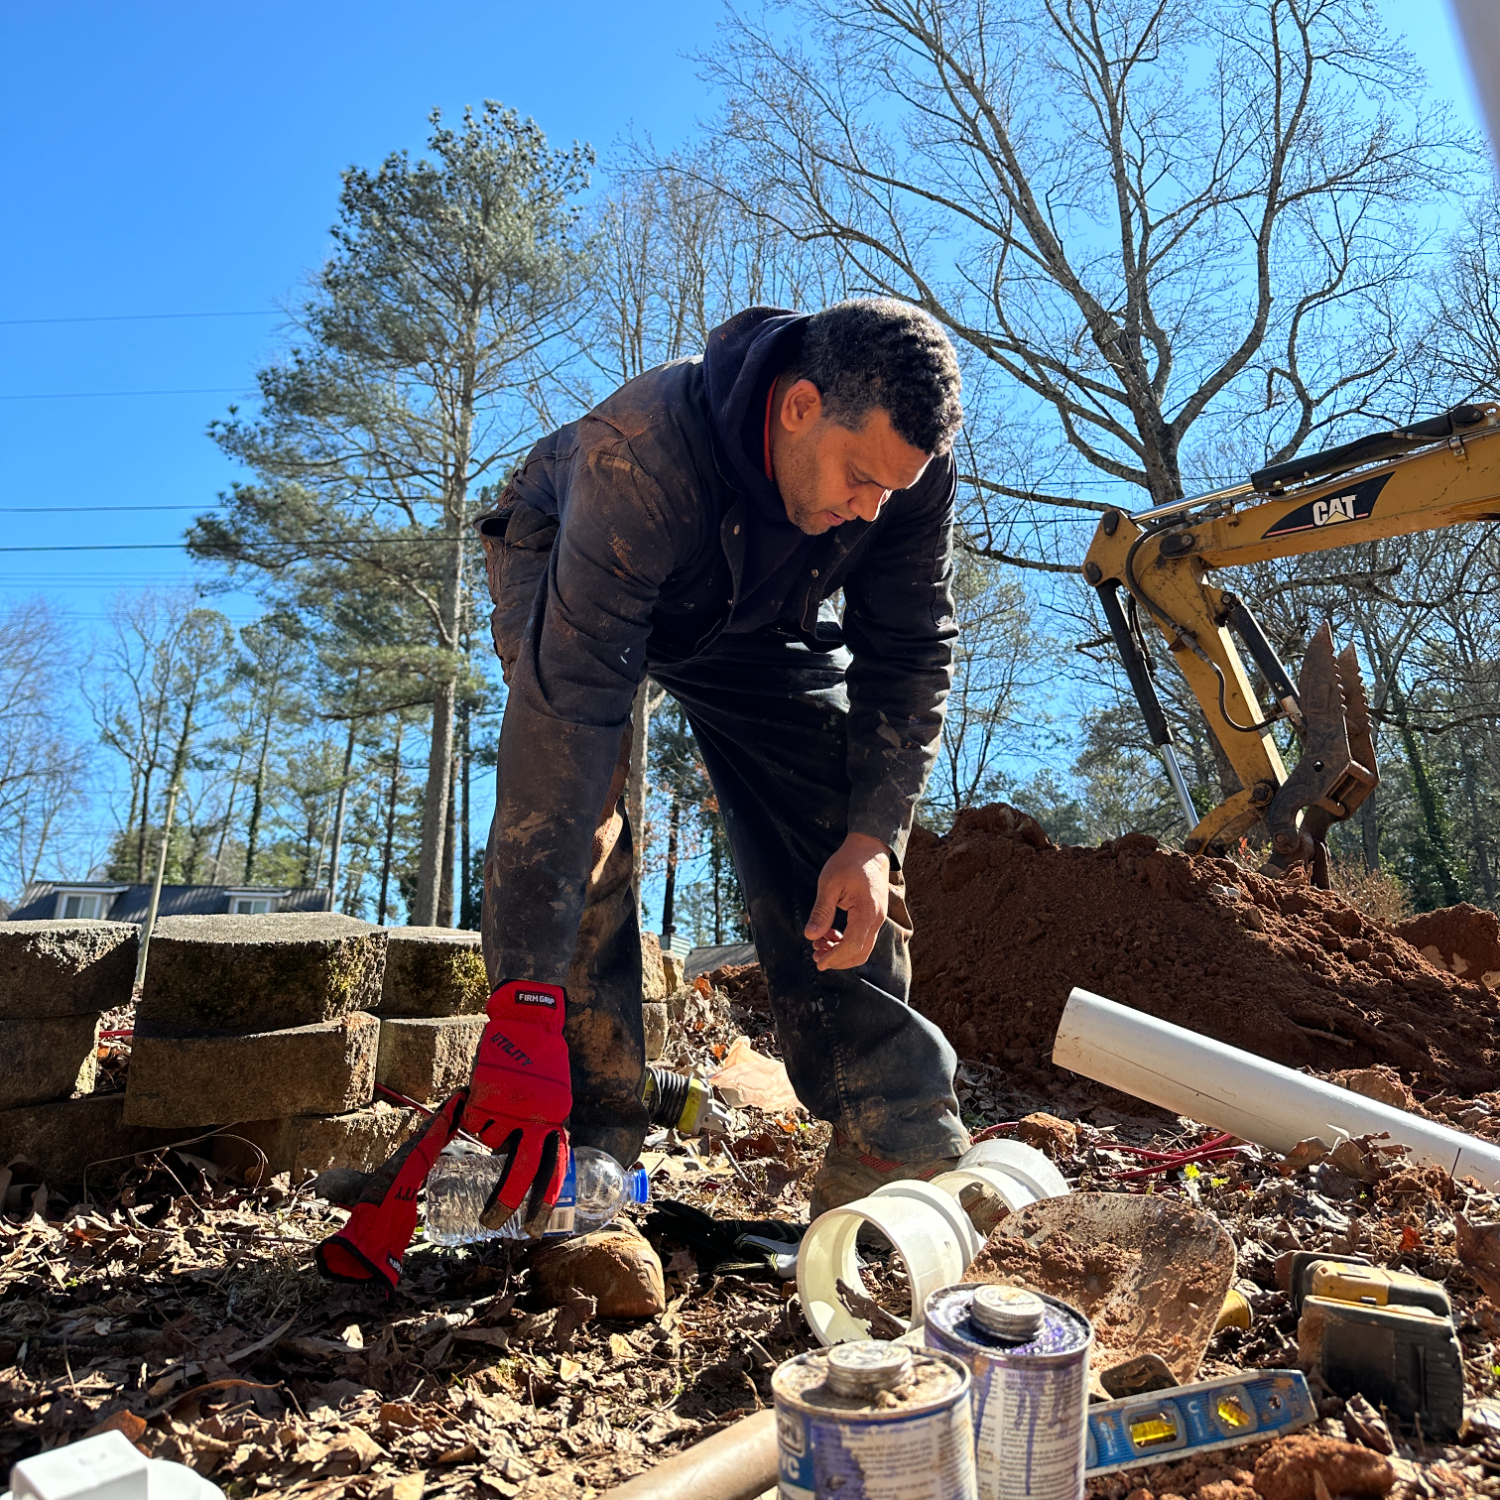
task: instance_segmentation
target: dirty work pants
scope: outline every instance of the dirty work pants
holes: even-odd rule
[[[762,964],[790,1081],[808,1111],[837,1125],[862,1149],[881,1158],[922,1162],[959,1153],[967,1144],[952,1088],[956,1056],[937,1028],[909,1007],[909,924],[899,876],[893,878],[891,908],[868,961],[857,969],[818,972],[803,932],[823,865],[845,838],[849,789],[846,765],[846,652],[816,653],[773,630],[721,637],[705,654],[681,664],[648,663],[649,674],[685,709],[718,799]],[[636,1093],[645,1063],[641,1013],[641,964],[631,838],[620,799],[628,742],[598,832],[577,950],[568,977],[567,1039],[572,1062],[574,1142],[607,1150],[626,1164],[638,1155],[647,1125]]]

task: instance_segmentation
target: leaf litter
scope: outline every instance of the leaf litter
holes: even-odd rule
[[[651,1320],[602,1320],[587,1297],[550,1307],[531,1284],[528,1250],[501,1241],[447,1250],[414,1242],[399,1292],[387,1303],[370,1289],[322,1282],[311,1251],[344,1215],[281,1178],[261,1188],[243,1186],[190,1149],[138,1158],[112,1194],[80,1200],[0,1172],[0,1465],[113,1426],[150,1454],[187,1463],[237,1500],[253,1496],[364,1500],[570,1500],[598,1493],[771,1402],[770,1375],[779,1362],[814,1345],[791,1285],[700,1274],[689,1247],[658,1239],[667,1284],[667,1310]],[[961,1061],[957,1082],[967,1124],[1040,1142],[1078,1190],[1157,1192],[1213,1211],[1234,1239],[1252,1326],[1216,1334],[1200,1376],[1296,1364],[1296,1320],[1279,1277],[1294,1249],[1355,1253],[1441,1281],[1453,1298],[1470,1400],[1497,1396],[1500,1324],[1500,1206],[1494,1195],[1412,1164],[1379,1139],[1293,1165],[1242,1143],[1226,1158],[1215,1133],[1081,1080],[999,1067],[972,1057]],[[728,1145],[653,1137],[645,1154],[655,1198],[674,1197],[721,1217],[805,1220],[808,1189],[829,1132],[799,1110],[739,1108]],[[1365,1403],[1327,1397],[1294,1468],[1325,1450],[1334,1475],[1349,1443],[1393,1466],[1397,1500],[1500,1492],[1500,1419],[1447,1446],[1396,1433]],[[773,1060],[778,1051],[759,969],[723,970],[674,996],[667,1065],[712,1075],[743,1036]],[[1265,1444],[1090,1481],[1089,1493],[1112,1500],[1252,1500],[1294,1456]],[[1412,1101],[1420,1111],[1470,1129],[1500,1118],[1500,1094]],[[880,1308],[905,1312],[900,1261],[874,1255],[864,1278]],[[1136,1176],[1148,1160],[1165,1163],[1154,1176]],[[1405,1088],[1392,1069],[1383,1086]]]

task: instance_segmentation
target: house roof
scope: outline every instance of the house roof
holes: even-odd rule
[[[231,908],[231,897],[261,896],[275,898],[278,911],[327,911],[330,893],[327,888],[295,888],[235,885],[162,885],[158,916],[227,913]],[[103,882],[31,882],[14,908],[2,920],[48,920],[56,915],[58,890],[82,893],[99,892],[114,897],[102,914],[108,920],[143,924],[149,907],[152,885]]]

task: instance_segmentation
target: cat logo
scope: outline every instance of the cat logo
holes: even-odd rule
[[[1375,476],[1359,484],[1352,492],[1306,502],[1289,512],[1264,533],[1264,539],[1271,539],[1367,518],[1372,514],[1377,498],[1390,476],[1385,474]]]
[[[1312,502],[1312,519],[1314,527],[1321,527],[1326,525],[1355,519],[1355,494],[1351,494],[1329,499]]]

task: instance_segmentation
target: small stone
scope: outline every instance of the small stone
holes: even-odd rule
[[[134,924],[103,921],[40,921],[0,922],[0,1019],[31,1019],[93,1014],[129,1003],[131,996],[138,949],[138,932]]]
[[[666,994],[670,996],[685,985],[684,960],[677,955],[663,951],[662,958]]]
[[[371,1103],[380,1023],[371,1015],[358,1012],[338,1020],[315,1025],[238,1035],[174,1037],[135,1033],[127,1085],[125,1117],[128,1124],[163,1126],[207,1125],[315,1114],[341,1114]]]
[[[1077,1149],[1077,1126],[1046,1113],[1037,1112],[1025,1117],[1017,1124],[1016,1137],[1020,1142],[1042,1151],[1051,1159],[1069,1156]]]
[[[214,1137],[211,1155],[216,1163],[240,1172],[247,1182],[256,1183],[285,1171],[294,1185],[336,1168],[368,1173],[385,1161],[426,1117],[415,1110],[392,1106],[378,1100],[373,1106],[342,1114],[256,1121],[237,1125]]]
[[[641,936],[642,982],[642,1002],[664,1000],[668,992],[661,945],[657,934],[642,931]]]
[[[159,1032],[172,1028],[266,1032],[334,1021],[353,1012],[373,1010],[380,1002],[387,941],[386,930],[334,913],[277,913],[255,916],[221,914],[163,918],[152,936],[143,993],[136,1015],[136,1029]]]
[[[1317,1500],[1319,1478],[1330,1495],[1356,1497],[1381,1497],[1390,1491],[1395,1482],[1395,1472],[1388,1459],[1362,1446],[1335,1439],[1304,1433],[1278,1439],[1257,1459],[1254,1469],[1254,1489],[1265,1500]]]
[[[74,1091],[91,1092],[96,1076],[98,1014],[84,1014],[29,1020],[0,1020],[0,1111],[68,1098]]]
[[[379,1011],[382,1017],[408,1018],[459,1015],[482,1015],[491,992],[481,948],[480,933],[466,929],[416,926],[391,928]]]
[[[134,1154],[157,1149],[180,1137],[181,1132],[127,1126],[123,1119],[125,1095],[116,1091],[0,1112],[0,1163],[26,1164],[50,1184],[83,1184],[91,1187],[111,1184],[132,1168]]]
[[[1333,1074],[1331,1081],[1346,1089],[1384,1104],[1403,1110],[1413,1110],[1416,1100],[1395,1069],[1385,1065],[1375,1065],[1361,1069],[1344,1070]]]
[[[645,1057],[648,1062],[657,1062],[665,1051],[669,1030],[669,1019],[668,1006],[665,1001],[653,1001],[643,1005],[642,1009],[645,1040]]]
[[[460,1015],[425,1018],[382,1018],[375,1077],[378,1083],[421,1104],[438,1104],[471,1080],[474,1059],[486,1022],[486,1017]]]
[[[530,1262],[537,1286],[553,1305],[561,1305],[580,1295],[596,1300],[596,1316],[608,1318],[640,1318],[657,1316],[665,1310],[666,1302],[662,1266],[654,1249],[629,1221],[621,1220],[607,1227],[541,1248]]]

